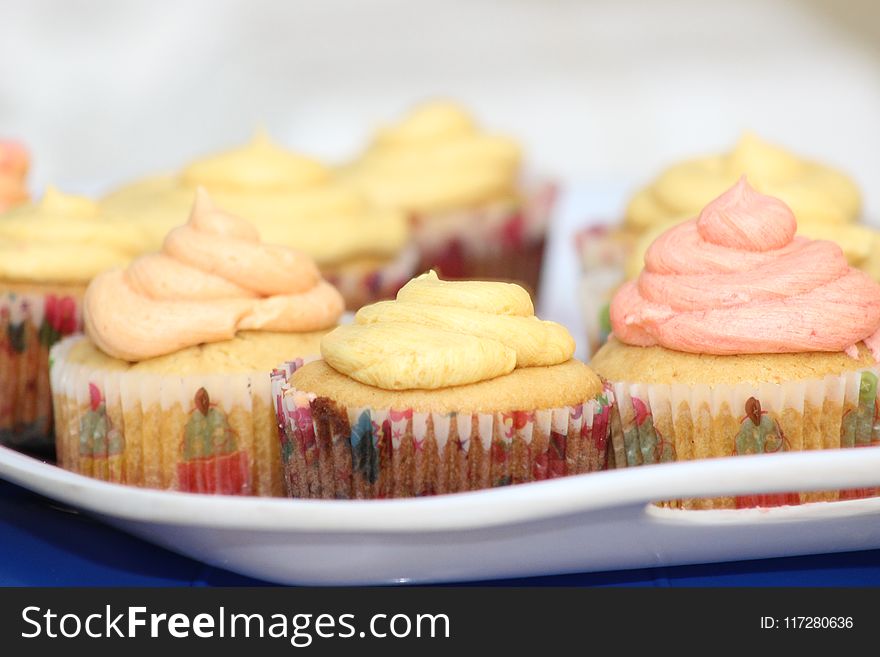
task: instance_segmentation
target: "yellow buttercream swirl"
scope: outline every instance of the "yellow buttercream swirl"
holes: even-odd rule
[[[766,143],[751,133],[745,133],[731,153],[686,161],[672,166],[664,171],[648,186],[636,193],[626,209],[625,223],[628,228],[643,230],[651,226],[694,218],[703,207],[733,185],[743,175],[747,175],[751,185],[760,192],[783,200],[792,210],[800,226],[811,222],[839,224],[855,221],[860,213],[861,202],[859,190],[854,182],[843,174],[829,167],[803,159],[779,147]]]
[[[560,324],[536,319],[529,294],[519,286],[501,282],[441,281],[432,270],[412,280],[400,290],[396,301],[380,302],[363,308],[356,314],[355,323],[339,327],[323,338],[321,348],[323,358],[334,369],[362,383],[389,390],[434,389],[473,383],[508,374],[518,367],[549,366],[565,362],[573,356],[575,345],[573,338]]]
[[[189,346],[231,339],[240,329],[288,332],[309,332],[327,328],[336,323],[345,306],[339,292],[320,277],[317,267],[309,257],[289,248],[261,243],[256,229],[244,220],[216,209],[205,191],[200,188],[187,224],[171,231],[166,238],[161,252],[140,257],[124,270],[118,269],[103,273],[94,279],[86,291],[84,306],[86,332],[105,353],[124,360],[139,361],[174,352]]]
[[[264,241],[292,247],[307,253],[321,265],[334,265],[351,258],[366,257],[392,258],[405,246],[409,235],[406,219],[401,212],[371,206],[366,197],[351,186],[337,181],[331,169],[314,160],[291,152],[271,142],[264,132],[259,132],[248,145],[193,162],[176,175],[151,177],[126,186],[106,196],[101,203],[107,212],[122,222],[132,222],[145,226],[149,230],[157,249],[168,230],[177,225],[188,209],[197,186],[205,187],[219,206],[234,214],[246,217],[255,225]]]
[[[457,105],[447,102],[432,102],[417,107],[398,123],[381,129],[366,152],[347,172],[349,179],[379,205],[396,208],[415,213],[443,212],[515,196],[522,155],[517,143],[506,137],[482,133],[468,113]]]
[[[143,251],[148,241],[142,230],[132,225],[118,225],[109,221],[99,210],[98,205],[87,198],[64,194],[49,186],[40,201],[15,208],[0,216],[0,279],[20,281],[64,283],[85,283],[101,271],[124,264]]]

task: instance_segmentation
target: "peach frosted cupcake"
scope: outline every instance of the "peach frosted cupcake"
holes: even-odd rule
[[[631,254],[646,247],[659,234],[677,223],[696,217],[702,208],[745,175],[757,191],[779,198],[789,206],[797,220],[799,233],[812,237],[831,239],[841,245],[854,266],[869,262],[863,233],[872,232],[870,243],[877,243],[875,233],[862,226],[854,226],[861,216],[861,198],[857,185],[847,176],[834,168],[803,158],[746,132],[730,152],[687,160],[668,167],[632,197],[619,224],[594,226],[577,233],[576,244],[582,263],[582,304],[591,350],[595,351],[607,336],[607,305],[614,290],[624,280],[626,263],[631,261],[630,270],[640,268],[640,259]]]
[[[169,232],[160,252],[140,257],[124,269],[115,269],[97,276],[89,285],[84,298],[85,336],[70,337],[52,348],[52,388],[55,411],[58,462],[63,468],[109,481],[181,491],[232,494],[276,495],[282,493],[279,449],[269,386],[269,375],[280,354],[304,357],[317,353],[320,337],[337,322],[345,306],[338,291],[322,279],[312,259],[291,249],[260,243],[256,229],[244,220],[216,209],[204,191],[200,189],[188,223]]]
[[[339,327],[321,339],[322,361],[287,364],[273,374],[273,391],[281,436],[284,472],[289,496],[316,498],[372,498],[413,496],[487,488],[600,470],[605,467],[610,399],[598,377],[585,364],[573,359],[574,340],[561,325],[536,319],[528,292],[516,285],[496,282],[446,282],[430,272],[405,284],[396,299],[361,308],[353,324]]]
[[[144,247],[145,236],[134,227],[109,225],[95,203],[85,198],[63,194],[50,187],[38,202],[25,204],[0,215],[0,443],[41,451],[52,450],[52,408],[49,387],[49,350],[61,337],[81,330],[81,300],[90,279],[105,269],[127,263]]]
[[[378,205],[403,210],[412,220],[416,239],[422,254],[422,269],[436,268],[447,278],[474,278],[520,281],[533,292],[537,291],[545,240],[555,189],[547,184],[533,188],[525,186],[522,176],[522,154],[520,146],[510,138],[482,131],[465,109],[453,103],[436,101],[416,107],[396,123],[382,127],[359,159],[346,168],[345,175]]]
[[[595,370],[613,386],[615,401],[612,425],[613,461],[617,467],[680,460],[759,453],[880,445],[877,390],[880,349],[880,286],[864,273],[849,266],[840,247],[831,242],[797,236],[794,212],[779,199],[757,193],[744,179],[705,207],[698,218],[678,225],[661,235],[647,250],[644,269],[635,281],[624,284],[611,301],[610,316],[614,336],[590,361]],[[776,495],[684,501],[686,506],[698,508],[766,506],[872,495],[875,490],[799,492]]]
[[[27,186],[27,176],[30,164],[27,150],[17,142],[0,139],[0,213],[29,201]]]
[[[249,144],[228,151],[198,159],[176,173],[149,177],[129,184],[108,194],[100,203],[104,210],[121,221],[139,224],[149,231],[157,249],[167,232],[178,224],[189,208],[196,187],[204,186],[219,206],[252,222],[265,242],[295,248],[314,258],[324,276],[339,289],[351,310],[374,300],[392,297],[414,272],[417,264],[417,252],[410,242],[409,228],[403,215],[395,210],[375,208],[362,194],[336,180],[332,170],[315,160],[284,149],[259,132]]]

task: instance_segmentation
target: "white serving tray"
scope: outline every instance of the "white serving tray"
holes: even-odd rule
[[[0,477],[71,506],[139,537],[215,566],[277,583],[336,585],[461,581],[710,562],[880,548],[880,498],[765,509],[697,511],[663,509],[647,504],[654,499],[880,486],[880,446],[856,449],[748,456],[630,468],[474,492],[413,499],[369,501],[322,501],[214,496],[150,490],[102,482],[74,474],[6,448],[0,448]]]

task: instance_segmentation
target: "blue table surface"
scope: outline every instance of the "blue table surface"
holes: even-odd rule
[[[203,564],[138,539],[7,482],[0,481],[0,586],[260,586],[266,583]],[[880,586],[880,550],[761,560],[597,573],[572,574],[487,582],[467,582],[473,584],[536,586],[644,586],[667,587],[696,586]]]

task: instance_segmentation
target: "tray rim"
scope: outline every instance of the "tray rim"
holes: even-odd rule
[[[417,498],[376,500],[312,500],[209,495],[150,489],[105,482],[71,472],[6,447],[0,447],[0,477],[45,496],[97,515],[147,523],[255,530],[271,532],[382,533],[423,533],[476,530],[525,523],[596,511],[648,506],[647,516],[655,520],[689,525],[750,524],[758,520],[779,521],[880,513],[880,497],[762,509],[692,511],[652,507],[651,501],[672,498],[880,486],[880,446],[855,449],[730,457],[686,462],[639,466],[490,489]]]

